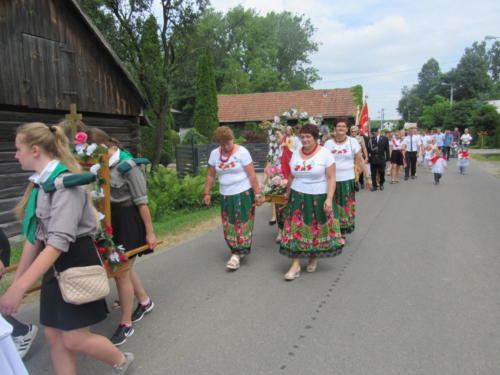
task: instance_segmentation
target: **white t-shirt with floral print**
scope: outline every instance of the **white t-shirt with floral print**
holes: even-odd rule
[[[335,163],[333,155],[326,148],[319,146],[322,148],[311,158],[306,160],[302,159],[299,150],[293,153],[290,163],[291,172],[294,177],[291,188],[298,192],[309,194],[323,194],[327,193],[327,185],[326,168]]]
[[[325,143],[324,147],[330,151],[334,157],[336,165],[336,181],[346,181],[355,179],[354,164],[356,155],[361,149],[359,142],[354,138],[348,136],[346,141],[340,144],[337,143],[333,140],[329,140]]]
[[[253,162],[248,150],[242,146],[239,146],[238,150],[226,161],[224,162],[220,160],[220,147],[213,150],[210,155],[208,162],[209,165],[214,167],[219,177],[220,194],[225,195],[234,195],[239,194],[251,188],[251,184],[247,174],[243,168]]]

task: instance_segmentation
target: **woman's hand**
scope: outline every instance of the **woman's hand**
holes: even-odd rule
[[[323,206],[324,211],[327,216],[331,214],[333,211],[332,200],[327,198],[324,203],[324,208]]]
[[[157,245],[157,239],[154,233],[151,233],[146,235],[146,242],[150,249],[153,250]]]
[[[260,194],[258,195],[256,195],[255,200],[255,205],[257,206],[261,206],[264,202],[264,197]]]
[[[207,195],[204,195],[203,199],[203,203],[208,206],[210,206],[211,202],[211,197],[208,193]]]
[[[365,186],[367,190],[368,190],[372,188],[372,180],[370,179],[365,179]]]
[[[17,289],[14,283],[4,294],[0,299],[0,313],[7,315],[11,315],[16,313],[24,295],[24,292],[18,288]]]

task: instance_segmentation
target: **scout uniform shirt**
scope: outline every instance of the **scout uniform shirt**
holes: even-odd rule
[[[131,201],[137,206],[139,205],[148,204],[146,181],[143,172],[133,159],[127,159],[120,162],[120,154],[122,151],[118,149],[109,159],[110,170],[111,202],[114,203],[121,203]],[[132,168],[123,173],[118,170],[118,166],[123,163],[128,163]]]
[[[58,189],[51,193],[45,193],[43,189],[40,189],[37,196],[36,211],[37,226],[35,238],[43,242],[46,246],[50,245],[60,251],[67,252],[71,243],[75,242],[77,238],[86,236],[95,237],[97,218],[88,194],[82,185],[74,187]],[[60,161],[52,160],[44,169],[40,174],[37,173],[30,177],[31,181],[36,184],[40,184],[44,183]],[[64,172],[59,176],[64,176],[72,174]]]

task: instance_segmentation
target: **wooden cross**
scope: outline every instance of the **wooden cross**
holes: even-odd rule
[[[77,113],[77,108],[76,104],[70,104],[70,114],[65,114],[65,119],[71,121],[71,134],[70,140],[72,141],[77,133],[78,121],[81,121],[83,117],[82,114]]]

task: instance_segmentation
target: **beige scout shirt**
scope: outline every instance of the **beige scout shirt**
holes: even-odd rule
[[[132,167],[133,168],[123,174],[118,171],[116,166],[114,166],[110,169],[111,201],[114,203],[124,202],[128,200],[132,200],[136,206],[137,205],[148,204],[147,190],[145,177],[143,172],[139,166],[135,164],[135,163],[132,159],[127,160]]]
[[[45,193],[41,187],[37,197],[36,217],[38,223],[36,233],[36,239],[43,241],[45,245],[49,245],[63,252],[67,252],[71,243],[75,242],[77,238],[87,236],[95,237],[97,223],[97,219],[88,194],[82,186],[66,188],[59,189],[52,193]],[[68,175],[70,173],[64,173],[60,176]]]

